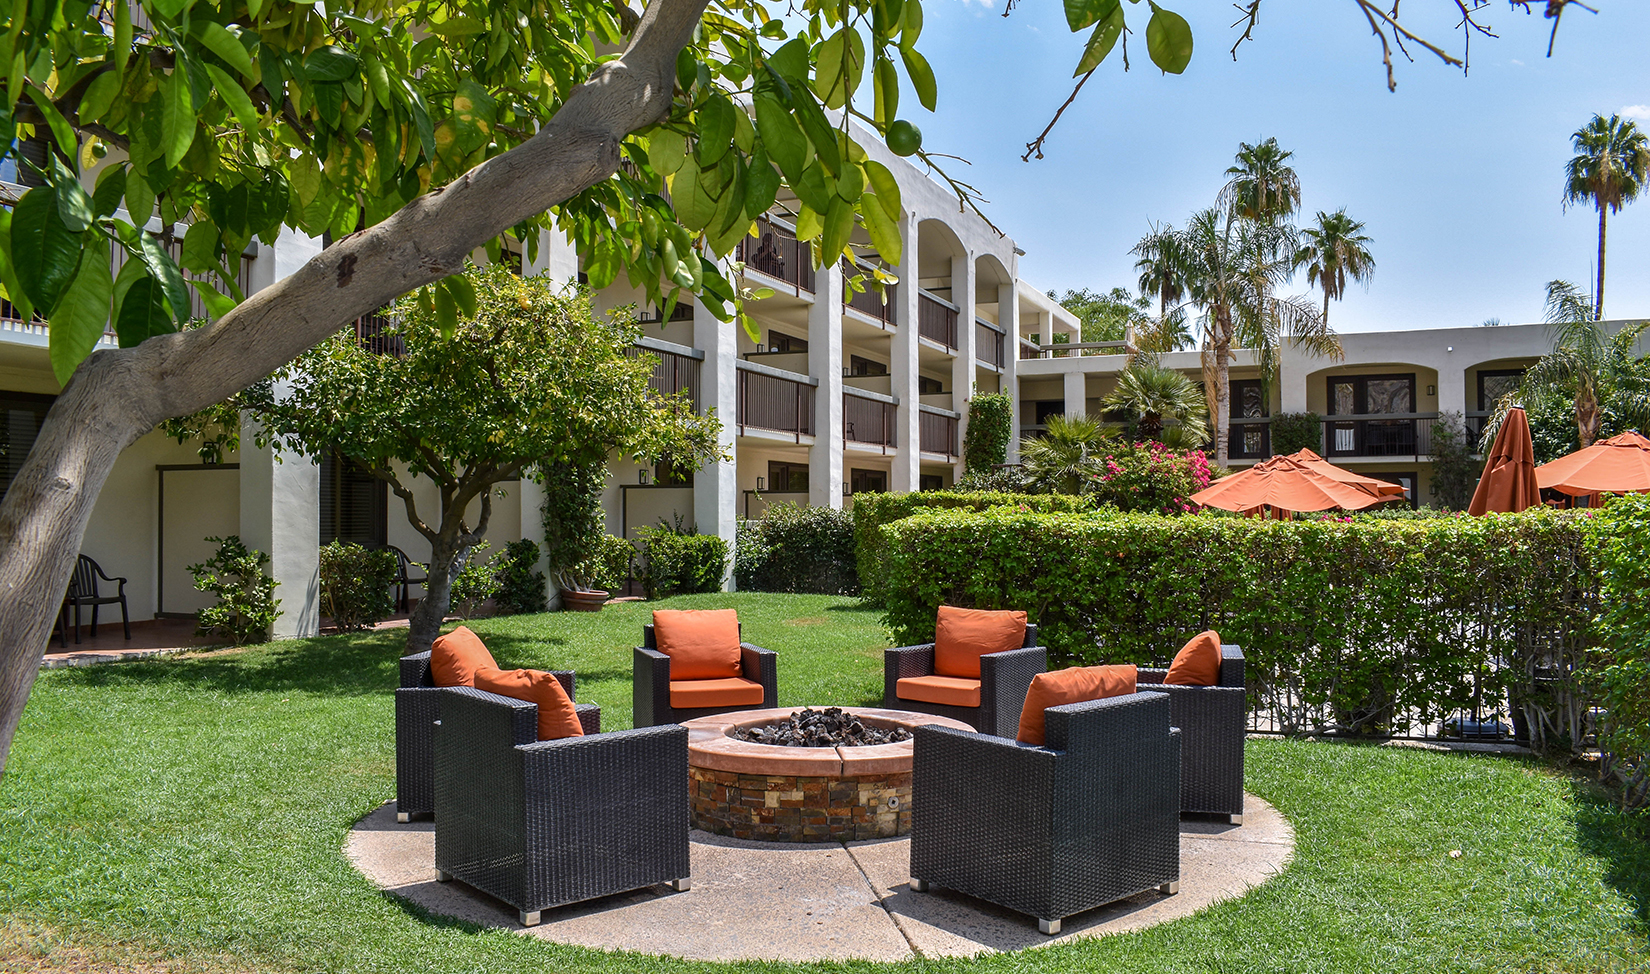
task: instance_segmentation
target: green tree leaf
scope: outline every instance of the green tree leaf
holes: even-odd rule
[[[896,222],[900,217],[902,212],[902,203],[899,185],[892,173],[882,164],[873,160],[867,160],[863,165],[870,184],[889,219]]]
[[[73,157],[78,149],[78,143],[72,128],[47,94],[31,86],[26,89],[30,98],[44,117],[56,143],[64,154]]]
[[[1153,12],[1146,31],[1149,55],[1154,63],[1166,73],[1181,74],[1189,64],[1193,51],[1193,37],[1188,22],[1176,13],[1163,9],[1152,3],[1151,8]]]
[[[13,247],[12,232],[13,215],[10,209],[0,208],[0,240],[4,241],[0,249],[0,284],[3,284],[20,320],[27,322],[32,318],[33,305],[18,275],[12,260]]]
[[[238,38],[222,25],[205,19],[192,21],[188,32],[205,47],[247,78],[256,81],[259,76],[246,49]]]
[[[14,207],[11,228],[13,265],[29,299],[36,309],[52,309],[75,274],[81,254],[81,235],[70,231],[63,222],[53,189],[45,185],[29,189]]]
[[[142,258],[152,278],[160,282],[162,292],[172,311],[173,316],[180,327],[188,321],[191,308],[187,289],[181,272],[165,249],[153,235],[140,231],[137,235]]]
[[[902,243],[897,224],[890,218],[881,201],[875,193],[867,191],[861,195],[859,208],[863,223],[873,245],[886,263],[897,266],[902,257]]]
[[[125,196],[128,216],[136,226],[143,227],[154,214],[156,196],[138,170],[134,168],[127,174]]]
[[[827,108],[839,109],[859,86],[865,68],[866,56],[864,40],[858,31],[851,26],[845,25],[820,44],[816,68],[822,100]]]
[[[648,152],[649,160],[653,168],[662,175],[671,175],[680,170],[686,155],[686,140],[682,134],[667,128],[661,128],[649,138]]]
[[[736,110],[731,101],[719,94],[713,96],[699,109],[698,122],[699,132],[697,153],[704,165],[710,165],[718,162],[731,146],[734,131]]]
[[[891,60],[878,56],[875,61],[874,82],[875,119],[881,125],[885,125],[897,118],[899,91],[898,73]]]
[[[132,282],[126,290],[120,303],[118,314],[114,321],[120,348],[133,347],[155,335],[168,333],[173,330],[167,314],[163,288],[152,277],[145,275]]]
[[[930,111],[934,111],[937,103],[937,88],[933,71],[924,57],[913,49],[901,47],[901,56],[920,103]],[[911,3],[907,0],[908,10]]]
[[[1122,34],[1125,24],[1124,13],[1119,0],[1110,0],[1111,8],[1104,16],[1092,32],[1081,59],[1074,73],[1074,77],[1088,73],[1104,61]]]
[[[464,274],[454,274],[444,280],[444,284],[452,295],[458,310],[466,319],[472,319],[476,316],[478,307],[476,292],[473,285]]]
[[[250,132],[255,132],[259,126],[259,115],[251,100],[238,82],[216,65],[206,64],[206,69],[213,81],[217,91],[243,128]]]
[[[93,200],[84,190],[75,174],[65,166],[60,158],[52,155],[49,177],[54,189],[60,217],[71,232],[80,233],[89,228],[96,216]]]
[[[746,175],[746,214],[753,219],[760,218],[773,206],[780,183],[780,175],[768,159],[764,150],[759,148],[756,154],[752,156],[751,163]]]
[[[186,72],[181,62],[167,77],[162,87],[161,143],[167,168],[175,168],[187,152],[196,134],[197,122]]]
[[[827,265],[842,259],[842,252],[850,239],[854,225],[854,207],[838,196],[832,195],[829,206],[825,213],[821,241],[821,261]]]
[[[759,93],[755,98],[758,133],[771,158],[790,181],[799,180],[807,161],[808,141],[800,126],[788,110],[773,96]]]
[[[93,199],[95,216],[99,218],[111,216],[118,210],[125,194],[127,175],[127,167],[119,164],[106,165],[99,173],[94,188]]]
[[[118,70],[110,68],[97,76],[87,88],[78,108],[77,115],[82,122],[101,120],[113,105],[120,90],[121,75]]]
[[[202,273],[216,266],[218,262],[217,252],[219,237],[217,229],[208,221],[197,221],[189,226],[185,234],[181,250],[181,263],[183,268],[198,273]]]
[[[234,299],[221,293],[205,280],[191,279],[187,282],[194,288],[201,298],[211,318],[216,319],[222,318],[236,307],[236,303]]]
[[[792,89],[791,103],[797,118],[812,144],[816,155],[826,171],[834,177],[840,172],[842,162],[838,145],[837,130],[833,128],[810,90],[803,85]]]
[[[1120,9],[1120,0],[1064,0],[1064,10],[1070,31],[1076,32],[1112,15],[1113,10]]]
[[[434,297],[437,329],[443,340],[450,340],[456,336],[458,327],[458,320],[456,302],[448,290],[438,284],[434,289]]]
[[[54,373],[60,383],[66,384],[75,369],[95,347],[109,320],[113,282],[110,267],[110,254],[108,238],[98,237],[82,251],[79,267],[71,283],[49,315],[49,355]]]
[[[310,81],[319,82],[339,82],[351,77],[357,72],[359,63],[355,55],[335,45],[326,45],[313,51],[305,58],[303,66],[305,74]]]

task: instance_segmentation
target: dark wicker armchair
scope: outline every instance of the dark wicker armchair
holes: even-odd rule
[[[435,810],[433,776],[433,728],[441,716],[442,689],[434,684],[430,664],[430,653],[426,651],[400,658],[400,686],[396,694],[397,820],[406,823],[412,814],[428,814]],[[600,733],[600,707],[594,704],[575,704],[582,730],[588,735]],[[575,699],[575,674],[571,671],[552,671],[571,699]]]
[[[434,732],[437,880],[457,879],[517,908],[522,926],[538,925],[541,910],[663,883],[681,890],[690,886],[686,729],[675,725],[537,742],[537,705],[465,687],[440,690],[443,717]]]
[[[1170,701],[1164,694],[1142,692],[1046,709],[1047,744],[1037,748],[1010,739],[931,726],[915,728],[910,888],[919,892],[938,885],[1036,917],[1043,934],[1057,934],[1065,917],[1154,888],[1168,895],[1179,891],[1179,734],[1170,724]]]
[[[1182,731],[1181,812],[1228,815],[1232,824],[1241,824],[1243,812],[1244,748],[1247,731],[1247,710],[1243,653],[1237,645],[1221,645],[1222,659],[1219,682],[1216,686],[1163,685],[1166,669],[1138,669],[1138,687],[1169,694],[1172,724]]]
[[[762,685],[764,698],[759,705],[697,708],[673,708],[670,703],[670,658],[658,650],[654,627],[647,623],[643,628],[643,646],[634,649],[633,692],[633,722],[636,727],[670,724],[740,709],[771,709],[777,707],[777,655],[771,651],[741,641],[741,668],[743,678]]]
[[[1020,714],[1032,679],[1047,669],[1047,650],[1037,645],[1037,626],[1028,624],[1022,649],[981,655],[980,707],[965,707],[899,698],[895,689],[900,678],[934,675],[934,643],[884,650],[885,670],[884,708],[926,713],[962,721],[985,733],[1012,739],[1016,735]]]

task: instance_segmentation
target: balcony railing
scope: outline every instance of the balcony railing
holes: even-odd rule
[[[1057,342],[1046,344],[1037,344],[1021,339],[1020,359],[1037,358],[1062,358],[1076,356],[1121,355],[1127,353],[1127,346],[1125,342]]]
[[[1323,455],[1327,458],[1348,457],[1425,456],[1431,453],[1431,431],[1437,420],[1437,413],[1404,413],[1396,414],[1327,416],[1323,418]]]
[[[843,395],[843,436],[845,441],[882,447],[886,450],[896,446],[896,426],[897,404],[856,394],[845,388]]]
[[[1042,354],[1040,346],[1036,343],[1020,338],[1018,342],[1018,356],[1021,360],[1041,358]]]
[[[956,417],[924,408],[919,411],[919,448],[922,453],[942,455],[952,459],[958,455],[957,444],[958,421]]]
[[[806,382],[789,379],[742,366],[738,372],[737,395],[738,428],[741,435],[749,428],[753,428],[791,434],[800,442],[800,437],[814,435],[814,386]]]
[[[922,291],[919,296],[918,318],[919,334],[950,349],[957,348],[957,331],[958,309],[954,306]]]
[[[346,332],[352,329],[356,340],[361,346],[371,353],[401,358],[405,353],[405,346],[402,337],[394,332],[396,322],[386,313],[388,306],[378,311],[358,318],[350,325],[345,327]]]
[[[664,395],[687,394],[696,413],[700,412],[701,365],[703,353],[696,350],[645,337],[626,351],[628,357],[637,358],[643,355],[653,355],[657,360],[649,380],[649,389]]]
[[[976,320],[976,353],[980,360],[999,368],[1005,367],[1005,333],[984,321]]]
[[[880,294],[871,281],[867,280],[865,290],[856,294],[844,284],[844,305],[881,322],[893,324],[895,320],[896,292],[897,285],[887,283]],[[861,275],[870,278],[871,270],[863,266],[857,266],[844,260],[841,266],[841,272],[844,278]]]
[[[811,248],[807,242],[799,242],[790,228],[777,222],[763,218],[757,221],[757,238],[743,237],[736,250],[736,259],[745,263],[746,267],[810,292],[815,289],[815,278],[811,260]]]

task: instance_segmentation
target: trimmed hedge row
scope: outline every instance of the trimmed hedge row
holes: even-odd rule
[[[762,519],[740,522],[734,561],[734,579],[739,590],[853,595],[860,591],[855,569],[855,553],[852,515],[844,510],[825,507],[807,507],[787,503],[770,506]]]
[[[1209,627],[1245,650],[1253,707],[1271,716],[1284,732],[1402,733],[1416,721],[1433,724],[1477,703],[1487,713],[1510,692],[1536,748],[1573,748],[1586,736],[1590,697],[1583,689],[1589,625],[1599,603],[1600,581],[1587,552],[1587,512],[1528,512],[1524,515],[1420,520],[1287,521],[1122,514],[1039,514],[1001,508],[989,511],[926,511],[880,529],[888,563],[887,616],[898,645],[931,640],[938,604],[1027,609],[1056,661],[1162,663],[1190,636]]]
[[[1593,551],[1603,582],[1603,609],[1598,620],[1598,649],[1594,664],[1605,716],[1600,731],[1602,749],[1601,776],[1620,790],[1624,807],[1650,806],[1650,612],[1650,495],[1633,495],[1614,499],[1602,512],[1592,537]]]
[[[862,596],[869,602],[881,603],[888,574],[887,553],[882,527],[926,509],[981,511],[1006,505],[1018,510],[1037,512],[1074,512],[1092,510],[1092,501],[1087,497],[1049,494],[982,493],[943,491],[924,491],[905,493],[864,493],[855,495],[853,511],[855,555]]]

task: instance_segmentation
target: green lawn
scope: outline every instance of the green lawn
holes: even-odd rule
[[[369,886],[340,853],[349,824],[393,795],[392,693],[401,638],[392,633],[293,642],[184,660],[134,663],[43,673],[23,722],[0,793],[0,970],[117,969],[236,971],[661,971],[717,967],[586,951],[428,917]],[[1471,972],[1644,971],[1650,964],[1650,818],[1626,819],[1589,799],[1587,788],[1531,762],[1374,747],[1257,740],[1249,746],[1249,789],[1279,807],[1297,827],[1297,858],[1285,873],[1244,898],[1148,931],[977,961],[927,961],[919,969],[1255,972]],[[722,595],[674,599],[671,606],[737,606],[747,639],[780,652],[780,703],[873,704],[880,696],[882,631],[877,614],[844,599],[806,596]],[[630,725],[630,653],[650,606],[629,603],[593,615],[561,614],[477,622],[501,664],[578,669],[580,698],[602,703],[606,727]]]

